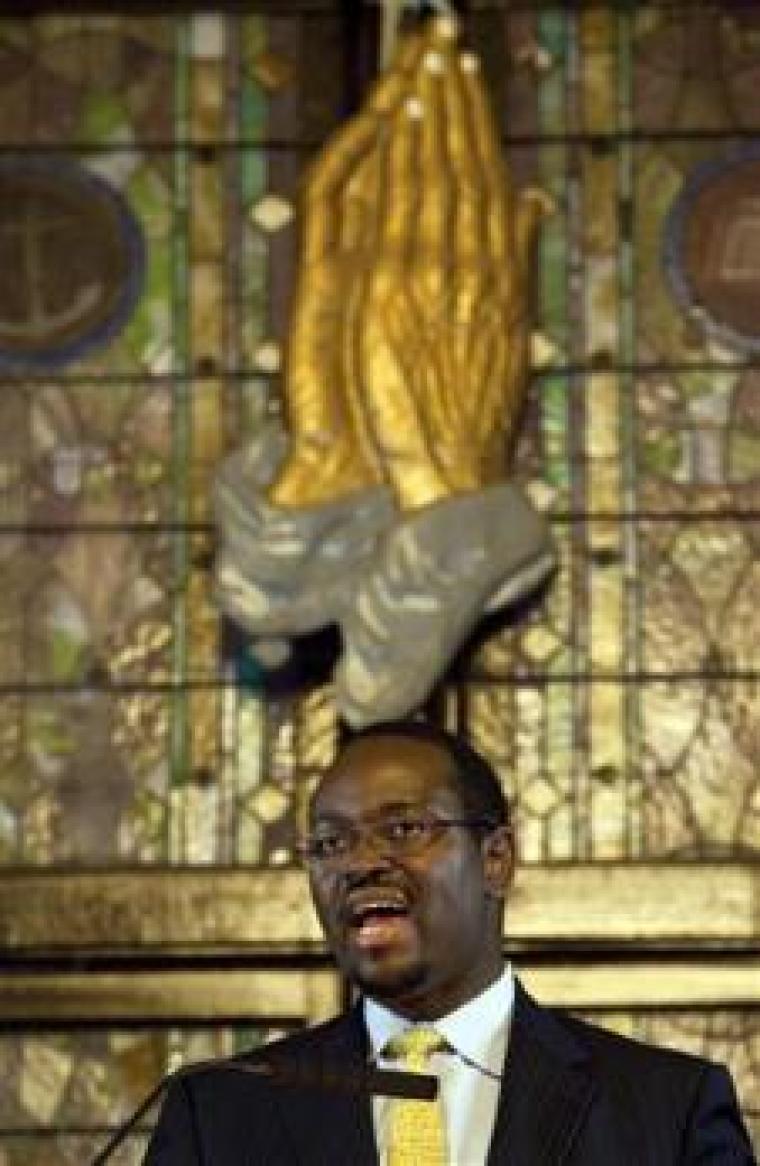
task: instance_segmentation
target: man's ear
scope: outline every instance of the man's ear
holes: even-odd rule
[[[515,837],[512,827],[506,824],[498,827],[487,834],[483,840],[483,857],[486,882],[489,892],[496,898],[504,899],[511,883],[514,871],[516,852]]]

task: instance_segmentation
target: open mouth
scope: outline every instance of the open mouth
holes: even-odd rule
[[[353,940],[359,947],[368,948],[394,944],[408,939],[413,930],[408,903],[402,894],[395,892],[358,896],[349,901],[347,915],[349,932]]]

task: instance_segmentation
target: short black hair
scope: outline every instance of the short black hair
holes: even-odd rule
[[[495,826],[511,826],[511,807],[493,767],[465,738],[427,722],[416,720],[395,720],[376,723],[352,733],[342,742],[344,748],[358,741],[375,737],[402,737],[427,743],[437,748],[447,756],[452,764],[452,776],[465,816],[486,819]]]

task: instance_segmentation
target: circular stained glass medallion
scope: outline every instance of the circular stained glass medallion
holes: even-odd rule
[[[724,344],[744,352],[760,352],[760,147],[752,145],[699,165],[687,178],[666,219],[663,256],[666,271],[675,296],[681,307],[713,337]]]
[[[5,274],[0,283],[0,365],[7,368],[56,368],[74,360],[112,338],[130,317],[144,283],[145,249],[141,229],[122,195],[103,179],[70,159],[46,159],[10,157],[0,160],[0,270]]]

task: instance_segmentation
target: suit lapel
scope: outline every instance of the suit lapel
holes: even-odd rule
[[[588,1069],[588,1054],[556,1021],[549,1012],[538,1007],[517,983],[515,1004],[504,1076],[495,1126],[488,1157],[488,1166],[556,1166],[567,1161],[592,1100],[594,1088]]]
[[[378,1166],[369,1098],[365,1095],[319,1088],[286,1090],[279,1105],[283,1128],[295,1153],[295,1162],[299,1164],[334,1166]],[[337,1073],[349,1079],[366,1067],[366,1039],[360,1013],[356,1008],[336,1021],[298,1054],[298,1060],[309,1073]]]

